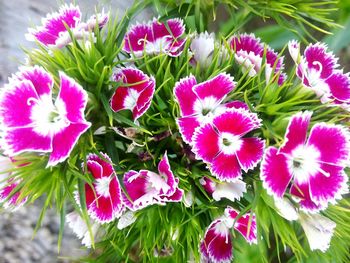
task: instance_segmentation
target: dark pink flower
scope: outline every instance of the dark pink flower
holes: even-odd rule
[[[164,53],[170,56],[179,56],[182,52],[183,47],[186,40],[183,36],[185,29],[182,19],[174,18],[175,19],[170,19],[165,22],[160,22],[156,19],[147,23],[141,24],[137,24],[131,27],[125,36],[124,40],[125,42],[124,49],[127,53],[131,53],[137,55],[135,56],[140,56],[144,53],[149,54],[157,54]]]
[[[202,160],[207,163],[212,174],[222,181],[233,182],[242,176],[242,169],[246,172],[256,166],[262,158],[265,142],[259,138],[244,138],[245,135],[261,126],[260,121],[257,115],[242,109],[233,109],[227,109],[222,113],[215,115],[212,121],[204,124],[197,128],[192,138],[193,142],[193,151],[196,155],[196,158]]]
[[[125,204],[130,210],[135,211],[154,204],[164,204],[167,202],[180,202],[184,192],[178,186],[178,178],[175,177],[171,170],[167,155],[166,153],[158,165],[158,174],[147,170],[142,170],[138,172],[132,170],[124,174],[124,185],[127,193],[124,197]]]
[[[330,102],[336,105],[349,109],[350,107],[350,80],[349,73],[345,74],[342,70],[338,69],[337,59],[331,52],[327,52],[327,46],[322,43],[311,44],[304,50],[304,55],[299,58],[299,43],[294,41],[289,44],[289,51],[292,57],[297,64],[297,69],[296,74],[301,79],[304,86],[313,90],[323,103],[327,103]]]
[[[110,101],[111,109],[116,112],[127,109],[133,112],[133,117],[135,121],[145,113],[148,109],[150,107],[155,90],[155,81],[153,77],[149,77],[140,70],[133,68],[129,67],[120,69],[118,73],[114,76],[114,80],[121,82],[125,84],[118,87],[117,88]]]
[[[86,203],[89,215],[99,223],[103,223],[110,222],[119,217],[120,217],[123,211],[123,207],[121,189],[110,159],[108,155],[101,153],[103,159],[95,154],[90,154],[87,158],[87,168],[94,178],[93,187],[86,183],[85,185]]]
[[[255,215],[251,216],[248,214],[243,215],[237,219],[239,212],[234,209],[228,206],[225,210],[225,215],[213,221],[209,226],[200,245],[200,251],[203,262],[214,263],[227,263],[232,261],[233,257],[232,249],[233,250],[231,231],[230,233],[231,228],[233,228],[239,232],[246,239],[249,244],[257,243],[257,232]]]
[[[60,72],[60,89],[54,104],[52,98],[53,80],[52,76],[41,67],[35,66],[36,67],[23,68],[12,78],[2,91],[0,97],[0,111],[1,135],[2,145],[5,155],[12,156],[25,152],[48,152],[50,155],[48,166],[53,166],[67,159],[74,146],[77,142],[80,136],[89,128],[91,124],[85,120],[84,113],[88,98],[87,94],[81,86],[62,72]]]
[[[72,42],[69,31],[66,29],[69,28],[69,29],[76,39],[83,39],[84,37],[89,38],[89,31],[93,31],[96,25],[103,27],[107,23],[108,19],[108,15],[103,13],[92,16],[86,23],[81,22],[81,13],[79,7],[72,4],[68,5],[66,4],[61,6],[58,13],[56,12],[47,15],[42,21],[43,25],[36,28],[37,29],[30,28],[29,33],[25,37],[30,41],[38,41],[45,46],[61,48]]]
[[[192,137],[196,128],[202,124],[210,121],[215,113],[224,109],[224,108],[239,107],[247,107],[244,103],[238,102],[232,102],[228,104],[224,104],[222,103],[226,96],[236,87],[232,77],[225,73],[221,73],[213,78],[198,84],[194,76],[192,75],[182,79],[175,84],[174,93],[176,99],[179,104],[181,112],[181,117],[177,119],[177,122],[184,141],[190,144],[192,143]]]
[[[350,156],[349,134],[345,127],[322,123],[315,124],[311,129],[309,138],[307,138],[307,133],[312,113],[310,112],[300,112],[292,116],[286,131],[285,140],[284,144],[278,149],[274,147],[270,147],[266,149],[261,166],[261,178],[265,187],[271,195],[281,199],[291,183],[290,193],[300,200],[301,208],[310,211],[322,209],[326,207],[329,202],[335,203],[335,200],[341,198],[341,194],[348,192],[347,181],[347,176],[344,171],[346,165]]]
[[[278,54],[274,50],[269,47],[265,48],[263,43],[261,43],[260,39],[256,38],[254,34],[247,34],[246,33],[242,34],[234,35],[230,41],[230,44],[235,56],[236,62],[241,65],[244,71],[248,71],[248,75],[252,77],[258,74],[262,67],[262,62],[265,56],[266,62],[266,66],[265,70],[266,80],[269,81],[272,75],[272,71],[274,70],[273,74],[274,76],[279,74],[278,80],[278,84],[282,85],[286,78],[286,74],[282,72],[284,65],[283,63],[284,57],[278,57]]]

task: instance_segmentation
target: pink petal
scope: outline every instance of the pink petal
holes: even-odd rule
[[[175,84],[174,93],[176,99],[179,104],[182,116],[185,116],[190,115],[195,113],[194,108],[194,104],[197,99],[197,97],[192,88],[197,84],[195,77],[192,75],[188,76],[190,77],[183,78],[178,82]]]
[[[45,94],[51,96],[51,92],[53,85],[54,82],[52,76],[40,66],[35,66],[33,67],[22,67],[18,73],[17,72],[15,77],[16,77],[20,80],[26,80],[30,81],[33,85],[39,97]]]
[[[264,51],[264,46],[260,43],[260,39],[256,38],[254,34],[240,34],[238,35],[233,37],[231,41],[231,47],[234,51],[235,52],[242,51],[246,51],[247,53],[251,52],[262,57],[262,55]]]
[[[200,179],[200,183],[203,187],[206,192],[211,195],[215,190],[216,188],[216,183],[208,177],[204,176],[204,177]]]
[[[340,101],[349,102],[350,102],[350,76],[341,72],[334,72],[326,81],[330,89],[330,91],[333,97]]]
[[[297,147],[300,145],[304,145],[305,141],[306,141],[307,133],[312,113],[313,112],[307,111],[303,112],[299,112],[291,117],[286,131],[285,139],[284,143],[280,148],[279,152],[283,152],[289,154]]]
[[[121,110],[127,109],[125,106],[125,101],[127,97],[129,94],[128,88],[120,86],[119,88],[118,86],[110,101],[110,105],[113,111],[117,112]]]
[[[103,156],[103,159],[96,154],[89,154],[87,157],[87,162],[89,165],[89,161],[93,161],[98,163],[102,169],[102,172],[99,177],[98,174],[94,175],[96,174],[92,173],[95,179],[102,177],[108,177],[115,172],[113,166],[112,167],[112,162],[109,156],[108,155],[101,152],[100,154]]]
[[[247,104],[241,101],[235,100],[237,101],[232,101],[224,104],[222,105],[227,108],[231,108],[240,109],[241,108],[245,110],[249,111],[249,108]]]
[[[267,189],[268,193],[274,196],[279,198],[283,197],[288,185],[292,178],[292,174],[288,168],[288,162],[287,157],[283,154],[278,154],[278,149],[274,147],[270,147],[265,150],[263,159],[260,166],[260,177],[263,182],[263,186]]]
[[[70,28],[75,28],[80,24],[81,13],[78,6],[76,6],[72,5],[65,5],[60,7],[59,13],[55,13],[49,14],[47,16],[43,21],[43,26],[38,27],[35,29],[30,29],[29,32],[36,40],[47,46],[50,45],[55,45],[57,40],[60,36],[60,32],[67,32],[65,24]],[[31,40],[30,36],[28,40]]]
[[[92,176],[96,179],[102,178],[103,172],[103,168],[101,164],[96,160],[91,159],[87,158],[87,167],[88,171],[92,174]]]
[[[292,185],[290,191],[290,192],[293,196],[297,197],[297,201],[299,202],[301,209],[305,210],[305,211],[314,213],[324,208],[326,208],[322,206],[317,204],[311,199],[309,187],[309,183],[305,183],[301,184],[295,181]]]
[[[215,157],[213,161],[211,163],[210,169],[211,173],[215,176],[221,181],[232,182],[234,181],[242,175],[241,168],[239,163],[235,155],[225,155],[224,153],[220,153],[219,155]]]
[[[186,41],[185,37],[184,39],[178,39],[173,42],[170,47],[170,49],[168,53],[168,55],[172,57],[176,57],[180,55],[181,55],[182,52],[186,42]]]
[[[320,76],[321,79],[325,79],[329,77],[333,72],[334,68],[337,66],[336,62],[337,62],[333,54],[328,52],[327,53],[327,48],[325,44],[319,43],[315,43],[317,44],[311,44],[305,49],[304,54],[307,64],[308,70],[313,69],[321,73]]]
[[[204,82],[198,84],[193,87],[193,90],[198,97],[202,100],[209,97],[213,97],[218,101],[222,101],[228,93],[230,93],[235,87],[235,82],[234,82],[232,77],[229,75],[225,73],[220,73],[220,74],[213,78]]]
[[[187,117],[178,118],[177,121],[178,127],[184,141],[189,144],[192,144],[192,138],[195,132],[196,128],[200,126],[200,122],[196,119],[198,118],[196,117],[187,116]]]
[[[198,128],[194,134],[192,138],[193,146],[192,151],[196,154],[196,158],[201,159],[206,162],[211,162],[218,154],[220,150],[219,147],[219,136],[210,123],[203,125]]]
[[[246,172],[251,169],[252,169],[259,163],[263,156],[264,151],[265,143],[264,141],[258,138],[245,138],[241,139],[242,143],[241,147],[236,153],[237,158],[243,170]]]
[[[257,123],[258,117],[254,114],[242,109],[228,109],[223,113],[217,116],[213,119],[213,123],[220,133],[226,132],[238,136],[242,136],[251,131],[260,127],[260,124]]]
[[[138,24],[133,26],[132,26],[125,36],[124,40],[125,42],[123,50],[129,53],[138,52],[143,52],[146,42],[146,41],[150,41],[153,42],[154,40],[153,36],[152,27],[148,24]]]
[[[4,208],[8,208],[7,207],[15,209],[21,207],[19,206],[23,206],[28,199],[28,197],[24,197],[24,198],[20,200],[19,198],[21,194],[21,192],[19,191],[11,196],[12,197],[8,199],[6,198],[8,198],[14,189],[18,186],[19,182],[16,182],[10,183],[10,181],[7,182],[10,184],[6,184],[6,185],[4,188],[0,189],[0,202],[4,202],[7,199],[4,205]]]
[[[221,219],[217,219],[211,223],[206,232],[204,238],[203,243],[200,250],[205,252],[203,254],[204,258],[207,254],[211,262],[229,262],[233,259],[232,249],[232,245],[231,236],[229,230]]]
[[[60,71],[60,91],[58,97],[56,101],[56,105],[59,103],[63,103],[65,106],[67,119],[71,122],[76,123],[84,123],[87,125],[91,125],[85,121],[84,112],[87,104],[88,98],[87,92],[74,80],[66,75],[66,74]]]
[[[52,143],[52,147],[53,149],[50,155],[49,161],[47,165],[49,166],[53,166],[57,164],[66,160],[69,156],[75,145],[82,134],[90,127],[90,123],[71,123],[70,125],[54,135]]]
[[[347,176],[343,170],[343,168],[332,165],[322,164],[321,167],[322,170],[328,174],[326,175],[320,172],[313,176],[309,180],[311,199],[317,204],[326,205],[328,202],[335,203],[335,200],[341,198],[341,194],[344,194],[348,192],[347,180]]]
[[[155,81],[153,77],[151,77],[148,83],[149,85],[143,89],[138,98],[137,101],[136,107],[134,108],[133,115],[134,120],[138,119],[141,116],[148,110],[151,104],[152,100],[155,90]],[[136,108],[136,112],[135,110]]]
[[[146,87],[148,87],[153,83],[154,85],[154,79],[149,77],[142,71],[136,68],[130,67],[126,67],[128,68],[123,68],[119,69],[118,73],[114,75],[114,80],[117,81],[127,84],[128,87],[133,89],[139,93],[143,91]]]
[[[327,124],[323,123],[316,123],[312,128],[310,134],[309,139],[307,144],[313,146],[318,149],[321,155],[320,158],[321,161],[326,163],[343,166],[345,165],[349,159],[350,155],[350,138],[348,130],[344,127],[340,126]]]
[[[158,167],[159,174],[165,181],[170,187],[169,191],[165,193],[161,193],[159,194],[164,194],[169,196],[174,194],[176,189],[176,185],[175,178],[170,166],[168,158],[167,153],[165,153],[162,160],[159,162]]]
[[[25,80],[21,81],[17,81],[11,82],[1,91],[0,100],[0,118],[1,120],[0,125],[3,127],[0,129],[6,129],[8,128],[28,126],[32,124],[31,111],[38,97],[37,93],[31,82]]]
[[[4,131],[2,135],[2,144],[1,146],[4,151],[5,155],[13,156],[27,151],[38,152],[51,152],[52,148],[52,142],[51,136],[43,136],[35,132],[33,128],[27,127],[29,128],[17,128],[9,130]]]
[[[173,18],[175,19],[171,19],[167,20],[165,23],[158,22],[157,20],[153,20],[152,25],[154,40],[165,37],[170,36],[175,39],[179,38],[180,37],[184,34],[185,30],[185,28],[183,24],[183,20],[178,18]]]
[[[151,105],[152,101],[150,99],[148,102],[146,102],[145,106],[144,104],[142,108],[138,109],[138,107],[135,107],[132,112],[133,112],[133,118],[135,122],[138,118],[139,118],[148,110]]]
[[[176,186],[174,193],[170,195],[166,195],[160,196],[160,199],[165,201],[168,202],[178,202],[182,201],[183,195],[184,195],[184,191],[181,189],[177,187]]]
[[[276,73],[283,69],[284,65],[283,64],[284,57],[278,57],[278,53],[274,52],[275,51],[270,48],[267,48],[266,53],[266,63],[272,67],[270,68],[274,68],[275,66],[275,73]]]

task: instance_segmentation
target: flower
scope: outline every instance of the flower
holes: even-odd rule
[[[250,244],[257,243],[257,232],[255,215],[250,216],[248,213],[238,218],[239,212],[231,207],[227,207],[223,216],[213,221],[209,226],[206,231],[203,239],[200,244],[200,251],[202,259],[202,262],[231,262],[233,257],[232,250],[233,249],[232,242],[232,238],[230,233],[230,229],[233,228],[239,232],[246,240]]]
[[[208,194],[212,195],[212,196],[215,201],[219,201],[223,198],[226,198],[234,202],[236,200],[240,200],[240,199],[246,191],[246,185],[243,181],[238,179],[232,182],[215,182],[211,179],[210,178],[205,176],[205,177],[201,178],[199,182],[203,187]]]
[[[324,252],[328,250],[332,236],[333,236],[336,225],[333,221],[319,214],[314,214],[298,212],[289,200],[285,198],[275,199],[275,205],[280,215],[290,221],[299,220],[302,227],[303,228],[311,250],[315,250],[318,249]]]
[[[124,184],[127,195],[124,193],[124,202],[127,208],[133,211],[139,210],[150,205],[157,204],[164,204],[167,202],[180,202],[183,196],[183,190],[178,187],[178,178],[175,177],[171,170],[167,155],[165,152],[163,159],[158,163],[158,174],[147,170],[142,170],[138,172],[132,170],[124,174]]]
[[[52,76],[42,68],[38,66],[31,67],[21,68],[19,72],[12,77],[0,94],[0,125],[2,146],[4,150],[4,155],[13,156],[25,152],[46,152],[50,153],[50,157],[47,166],[53,166],[67,159],[80,136],[92,125],[84,119],[84,112],[88,99],[87,94],[80,85],[62,72],[59,73],[60,79],[60,89],[54,104],[52,100],[52,91],[54,83]]]
[[[79,7],[72,4],[68,5],[66,4],[61,6],[58,13],[56,12],[47,15],[42,21],[43,25],[36,28],[37,29],[30,28],[29,32],[26,36],[27,40],[32,41],[38,41],[42,44],[49,47],[53,47],[62,48],[71,42],[70,30],[76,39],[82,39],[85,37],[89,37],[89,31],[92,31],[97,24],[101,28],[108,22],[109,16],[103,13],[92,16],[86,23],[81,22],[81,13]]]
[[[107,154],[101,153],[101,157],[95,154],[91,154],[87,156],[87,169],[92,175],[94,179],[92,186],[87,183],[85,185],[85,191],[87,210],[89,215],[99,223],[107,223],[112,221],[116,218],[120,217],[123,211],[123,207],[121,189],[110,159]]]
[[[260,161],[263,155],[263,151],[265,142],[259,138],[243,138],[243,136],[255,129],[260,127],[260,120],[257,115],[240,108],[240,109],[231,108],[233,109],[227,109],[222,113],[215,115],[212,121],[204,124],[197,128],[192,138],[193,142],[193,146],[192,150],[196,154],[196,158],[202,160],[207,163],[212,174],[222,181],[233,182],[242,175],[242,169],[246,172],[256,166]]]
[[[338,69],[337,59],[331,52],[327,52],[327,46],[322,43],[311,44],[305,49],[304,54],[299,61],[295,59],[296,54],[299,54],[299,44],[295,40],[290,46],[289,51],[292,57],[297,64],[297,69],[296,74],[299,79],[301,79],[304,86],[313,90],[320,99],[322,103],[326,103],[331,102],[342,107],[349,108],[350,100],[350,80],[349,73],[344,74],[343,71]]]
[[[307,132],[311,118],[312,112],[307,111],[305,112],[300,112],[292,116],[287,127],[284,144],[278,149],[275,147],[270,147],[266,149],[261,166],[261,172],[260,176],[264,186],[270,194],[278,198],[282,198],[287,189],[288,185],[292,182],[290,193],[299,199],[301,208],[307,211],[315,211],[326,207],[328,202],[335,203],[335,200],[341,198],[341,194],[348,192],[347,185],[347,176],[344,171],[344,169],[350,157],[349,132],[343,127],[338,125],[322,123],[318,123],[313,126],[307,140]]]
[[[120,69],[117,74],[114,75],[114,80],[121,82],[125,84],[118,87],[117,88],[110,101],[110,104],[113,111],[117,112],[121,110],[127,109],[132,111],[133,117],[135,121],[145,113],[148,109],[150,107],[155,90],[155,81],[153,77],[149,77],[140,70],[133,68],[129,67]]]
[[[177,119],[177,123],[184,142],[191,144],[192,142],[192,137],[196,128],[200,126],[202,123],[210,121],[215,113],[225,108],[238,107],[247,107],[244,103],[231,102],[231,103],[222,104],[223,101],[230,92],[234,89],[236,84],[228,74],[221,73],[213,78],[198,84],[194,76],[192,75],[182,79],[175,84],[174,93],[176,99],[180,107],[181,113],[181,117]]]
[[[73,231],[79,239],[82,239],[82,244],[86,246],[87,248],[91,248],[92,244],[91,235],[95,237],[99,229],[99,224],[95,222],[94,221],[91,225],[91,234],[88,227],[86,223],[77,212],[74,211],[66,215],[66,220],[68,224],[68,225]]]
[[[134,55],[138,56],[142,56],[144,52],[147,54],[157,54],[164,53],[170,56],[174,57],[179,56],[182,52],[183,46],[186,40],[183,36],[185,29],[182,19],[176,18],[170,19],[163,23],[154,18],[153,20],[146,23],[133,25],[126,34],[124,40],[125,42],[123,50],[128,53],[136,54]]]
[[[245,33],[243,34],[234,35],[230,41],[230,44],[235,56],[235,58],[238,64],[242,65],[242,69],[244,73],[248,71],[248,75],[251,77],[256,76],[262,68],[262,62],[265,55],[266,61],[266,66],[265,70],[266,80],[270,80],[273,71],[274,71],[274,75],[278,75],[278,84],[281,85],[285,82],[286,76],[282,71],[284,67],[283,61],[285,57],[278,57],[278,55],[275,51],[268,46],[265,51],[264,43],[260,43],[260,38],[256,38],[254,34],[247,34]]]
[[[207,68],[210,65],[214,51],[215,47],[215,35],[214,33],[210,33],[210,35],[207,31],[198,35],[197,33],[194,38],[191,40],[190,49],[193,55],[191,62],[196,65],[199,64],[199,66],[203,68]]]

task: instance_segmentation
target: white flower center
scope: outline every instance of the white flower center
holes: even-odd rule
[[[164,49],[164,51],[168,51],[169,50],[172,37],[170,36],[164,36],[164,37],[156,39],[154,42],[149,41],[145,39],[142,39],[138,40],[138,44],[140,44],[143,42],[145,43],[145,47],[146,53],[151,54],[158,54],[162,52]]]
[[[128,94],[125,99],[124,102],[124,107],[131,110],[137,105],[137,101],[140,95],[140,93],[133,89],[128,89]]]
[[[224,132],[220,134],[219,139],[219,147],[222,152],[226,155],[233,155],[240,149],[242,145],[242,141],[240,137],[232,134],[230,133]]]
[[[201,99],[197,99],[194,104],[193,109],[195,112],[198,118],[198,121],[203,122],[205,122],[210,121],[215,113],[215,110],[218,108],[219,104],[218,100],[213,96],[207,96],[209,97],[205,97],[202,101]]]
[[[318,172],[322,172],[326,177],[327,175],[325,172],[321,170],[319,160],[320,156],[320,152],[316,148],[312,146],[307,146],[301,145],[291,152],[291,157],[289,160],[289,167],[293,172],[294,177],[297,183],[301,184],[309,182],[309,178],[317,174]]]
[[[98,196],[109,197],[110,195],[109,187],[110,183],[112,177],[104,177],[96,179],[95,186],[96,192]]]
[[[65,103],[61,100],[57,98],[55,106],[53,103],[51,96],[47,94],[48,95],[42,95],[39,99],[29,98],[28,100],[28,104],[34,104],[32,108],[30,117],[33,123],[33,131],[43,136],[53,135],[57,133],[69,125],[70,123],[66,116],[67,115],[66,110]]]

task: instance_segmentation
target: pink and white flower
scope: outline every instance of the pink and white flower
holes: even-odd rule
[[[114,75],[114,80],[123,83],[117,88],[110,101],[110,104],[113,111],[117,112],[121,110],[128,110],[132,111],[133,117],[135,121],[145,113],[150,107],[155,90],[155,82],[154,78],[148,76],[140,70],[135,68],[128,67],[120,69],[118,73]]]
[[[88,214],[99,223],[105,223],[110,222],[119,217],[120,217],[123,211],[123,206],[121,189],[110,159],[107,154],[101,153],[103,159],[94,153],[87,156],[87,169],[92,175],[94,179],[92,187],[87,183],[85,185],[86,202]]]
[[[1,92],[0,97],[0,106],[1,140],[5,155],[14,156],[24,152],[39,152],[50,153],[48,166],[53,166],[67,159],[80,136],[89,128],[91,124],[85,120],[84,113],[88,98],[87,94],[81,86],[62,72],[60,72],[60,89],[54,104],[52,91],[54,83],[52,76],[41,67],[35,66],[34,67],[22,68],[9,82]]]
[[[277,76],[278,74],[278,84],[282,85],[286,78],[286,74],[282,72],[284,65],[283,63],[284,57],[279,57],[275,51],[268,46],[265,51],[264,43],[261,43],[260,38],[256,38],[254,34],[248,34],[244,33],[242,34],[234,35],[230,41],[230,44],[235,56],[235,58],[238,64],[242,65],[242,69],[244,73],[248,71],[248,76],[252,77],[257,75],[260,71],[262,67],[262,62],[265,56],[266,62],[266,66],[265,70],[266,80],[269,81],[272,75]]]
[[[99,14],[93,16],[85,23],[81,21],[81,13],[79,7],[72,4],[68,5],[66,4],[60,7],[59,12],[55,12],[46,16],[47,17],[41,20],[43,25],[36,28],[30,28],[29,32],[26,36],[27,40],[32,41],[37,41],[46,46],[51,47],[63,48],[63,47],[72,42],[69,30],[70,30],[74,37],[77,39],[89,38],[89,32],[93,30],[96,26],[103,27],[107,23],[109,16],[103,12]]]
[[[333,102],[335,104],[349,109],[350,99],[350,78],[349,73],[345,74],[342,70],[338,69],[337,59],[331,52],[327,52],[327,46],[322,43],[311,44],[305,49],[304,54],[299,61],[295,59],[297,53],[299,56],[299,47],[295,41],[290,44],[289,51],[292,57],[297,64],[297,68],[296,75],[301,79],[304,86],[313,90],[323,103]]]
[[[209,226],[200,245],[200,251],[203,262],[212,262],[219,263],[229,262],[233,259],[233,255],[232,250],[233,250],[232,239],[230,229],[233,228],[239,232],[246,240],[250,244],[257,243],[257,232],[255,215],[250,216],[249,214],[245,214],[237,219],[239,212],[234,209],[230,207],[227,207],[223,216],[213,221]]]
[[[240,200],[240,199],[246,191],[246,183],[241,180],[237,179],[236,181],[232,182],[216,182],[211,179],[210,178],[205,176],[206,177],[204,177],[200,179],[200,183],[208,194],[210,194],[215,201],[219,201],[223,198],[226,198],[232,201]]]
[[[259,138],[252,137],[248,138],[243,137],[248,133],[260,127],[260,120],[257,115],[246,110],[233,108],[231,109],[226,109],[225,112],[215,115],[211,122],[204,124],[197,128],[192,138],[193,144],[192,150],[196,154],[196,158],[202,160],[207,163],[212,174],[221,181],[233,182],[242,176],[242,169],[246,172],[254,168],[262,159],[265,142]]]
[[[124,194],[124,202],[127,208],[133,211],[139,210],[150,205],[157,204],[163,205],[167,202],[181,202],[183,195],[183,190],[178,187],[178,178],[176,178],[171,170],[166,152],[163,158],[158,165],[158,174],[147,170],[142,170],[138,172],[132,170],[124,174],[124,185],[126,190],[126,194]]]
[[[226,108],[237,107],[247,107],[244,103],[238,102],[234,102],[223,104],[222,102],[230,92],[234,89],[236,84],[228,74],[222,73],[213,78],[198,84],[194,76],[192,75],[182,79],[175,84],[174,93],[176,99],[180,107],[181,113],[181,117],[177,119],[177,122],[184,141],[190,144],[192,143],[192,137],[196,128],[200,126],[203,123],[211,121],[214,114]]]
[[[125,36],[124,41],[125,41],[124,48],[123,48],[125,52],[140,56],[144,54],[157,54],[164,53],[170,56],[174,57],[179,56],[182,52],[183,47],[187,39],[183,36],[185,32],[185,28],[183,24],[183,20],[178,18],[168,19],[166,22],[160,22],[156,19],[147,23],[137,24],[131,27]]]
[[[209,34],[206,30],[206,32],[198,34],[195,35],[191,41],[190,48],[190,50],[193,55],[191,60],[192,64],[197,65],[197,64],[202,68],[207,68],[210,64],[211,63],[215,47],[215,36],[214,32]]]
[[[290,193],[299,199],[301,208],[308,211],[315,211],[325,208],[329,202],[335,203],[336,199],[341,199],[341,194],[348,193],[347,180],[347,176],[344,171],[350,156],[350,139],[348,130],[344,127],[338,125],[322,123],[318,123],[313,126],[307,140],[307,133],[312,113],[310,112],[299,112],[291,117],[286,133],[284,144],[278,149],[275,147],[270,147],[266,149],[261,166],[261,177],[264,186],[270,194],[278,198],[282,198],[288,187],[291,183]]]

